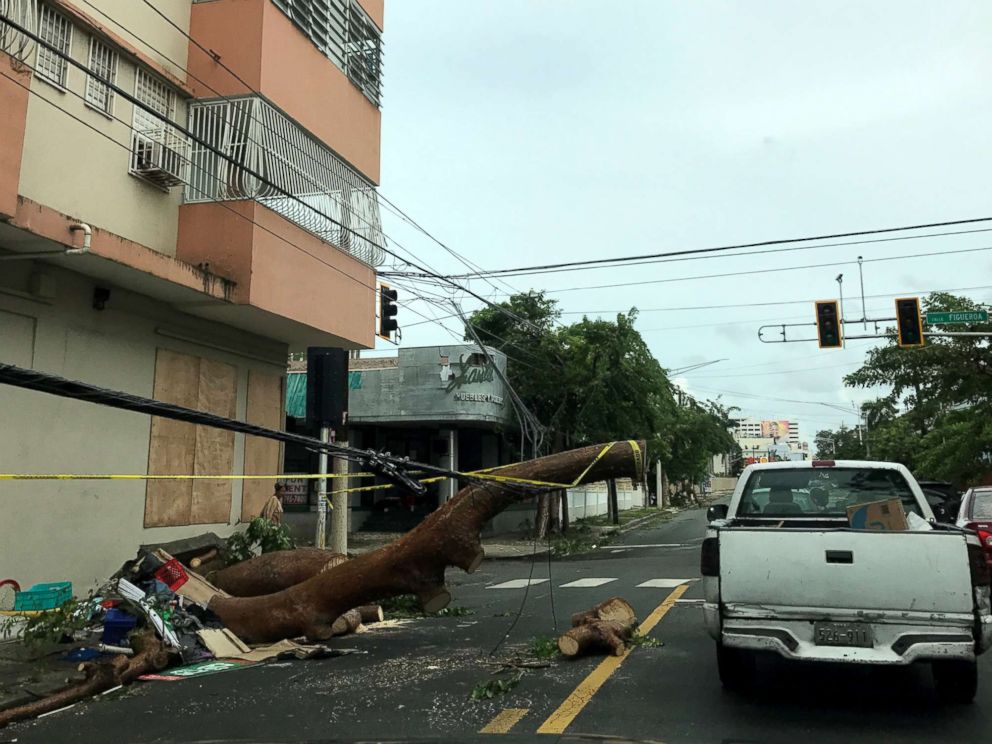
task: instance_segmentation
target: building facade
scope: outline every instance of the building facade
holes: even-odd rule
[[[283,427],[287,353],[311,345],[368,348],[374,344],[376,266],[383,257],[378,202],[383,0],[154,0],[9,0],[0,3],[0,361],[277,428]],[[5,514],[0,523],[0,576],[23,583],[71,578],[80,590],[111,573],[140,544],[174,539],[209,530],[224,536],[255,514],[273,490],[271,480],[145,480],[0,482]],[[275,442],[0,386],[0,472],[79,474],[237,475],[281,473],[283,449]]]
[[[506,370],[506,356],[500,351],[471,344],[401,348],[395,356],[349,360],[348,440],[351,445],[365,449],[374,449],[450,470],[471,471],[511,462],[517,425],[503,380]],[[458,485],[452,479],[429,484],[426,496],[413,500],[390,489],[352,493],[350,529],[365,529],[406,530],[457,493]],[[316,508],[315,487],[293,482],[291,472],[314,472],[315,458],[304,449],[289,446],[286,452],[286,478],[295,495],[291,500],[308,512]],[[301,427],[306,415],[306,371],[291,364],[287,402],[288,426]],[[372,484],[355,480],[355,486]]]

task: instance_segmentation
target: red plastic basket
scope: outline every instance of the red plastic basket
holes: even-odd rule
[[[171,591],[174,591],[180,587],[188,581],[189,577],[184,568],[177,559],[171,559],[159,568],[154,574],[156,579],[168,586]]]

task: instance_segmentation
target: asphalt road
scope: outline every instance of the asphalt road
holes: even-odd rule
[[[538,729],[664,742],[924,742],[980,740],[992,729],[992,655],[980,662],[980,694],[974,705],[947,707],[935,702],[928,669],[860,669],[798,666],[772,659],[760,667],[754,690],[745,696],[725,693],[718,682],[713,644],[701,626],[698,552],[706,524],[699,509],[655,528],[639,530],[590,555],[551,562],[488,561],[476,575],[448,572],[455,604],[473,612],[466,616],[423,619],[333,641],[336,647],[357,652],[325,660],[277,662],[176,682],[146,682],[45,718],[0,730],[0,742],[52,742],[301,741],[305,740],[368,741],[410,738],[459,742],[469,740],[487,726],[508,728],[510,739],[555,741],[555,734],[537,734]],[[552,637],[567,625],[570,614],[615,594],[630,600],[642,620],[661,617],[648,634],[665,645],[635,648],[620,664],[597,658],[553,662],[550,667],[525,671],[514,689],[489,701],[471,701],[472,688],[491,679],[512,679],[515,672],[494,675],[494,660],[524,654],[535,637]]]

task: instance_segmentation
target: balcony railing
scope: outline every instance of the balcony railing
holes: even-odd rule
[[[25,63],[34,48],[34,40],[2,21],[5,17],[33,34],[38,34],[39,28],[39,9],[38,0],[0,0],[0,52],[4,52]]]
[[[250,96],[219,101],[190,103],[190,129],[195,137],[192,149],[192,162],[185,199],[190,203],[224,200],[252,199],[270,208],[301,227],[372,266],[380,265],[384,258],[382,247],[384,243],[378,201],[374,187],[330,150],[261,98]],[[226,155],[222,157],[197,140],[202,140]]]

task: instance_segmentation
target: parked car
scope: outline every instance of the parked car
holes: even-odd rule
[[[919,486],[925,491],[933,492],[942,495],[944,499],[944,505],[948,512],[948,519],[952,519],[960,508],[962,495],[960,491],[954,485],[947,481],[922,479],[918,481]]]
[[[945,701],[966,702],[973,699],[977,688],[977,656],[992,644],[989,570],[977,535],[950,525],[938,524],[920,486],[905,467],[896,463],[857,461],[817,461],[758,464],[745,468],[729,504],[709,508],[711,522],[702,546],[701,565],[705,595],[703,608],[706,628],[715,640],[719,675],[726,689],[750,688],[756,653],[767,652],[798,661],[885,665],[930,664],[937,692]],[[847,514],[848,506],[898,498],[915,529],[883,531],[851,529]]]
[[[963,496],[955,524],[960,527],[975,531],[981,542],[987,562],[992,566],[992,486],[969,488]]]

